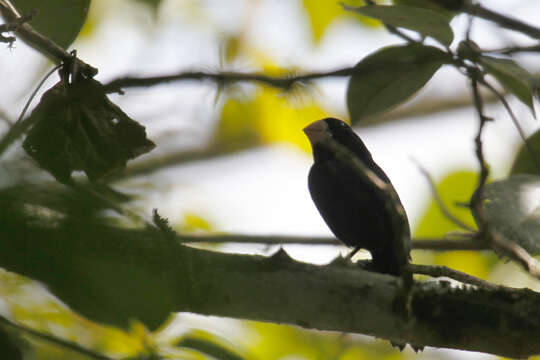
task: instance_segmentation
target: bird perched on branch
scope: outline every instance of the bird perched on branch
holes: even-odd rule
[[[346,245],[354,248],[350,256],[362,248],[371,252],[373,268],[377,271],[397,276],[403,276],[410,257],[410,231],[406,216],[399,198],[386,174],[374,161],[370,153],[362,141],[345,122],[334,118],[327,118],[309,124],[304,130],[312,145],[314,161],[309,173],[308,183],[311,196],[318,210],[328,226],[337,238]]]

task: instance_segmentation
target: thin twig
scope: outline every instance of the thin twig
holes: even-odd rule
[[[57,70],[61,67],[61,65],[57,65],[48,72],[42,79],[36,87],[30,96],[16,122],[11,126],[7,132],[0,141],[0,157],[8,147],[14,141],[28,129],[33,125],[35,119],[29,118],[23,119],[32,101],[41,87],[48,78]]]
[[[444,266],[426,265],[412,264],[407,265],[413,273],[427,275],[433,277],[447,277],[458,281],[467,284],[478,286],[483,288],[494,289],[498,289],[499,286],[482,279],[454,269]]]
[[[516,53],[525,52],[540,52],[540,44],[536,44],[538,45],[526,46],[510,46],[502,48],[489,50],[482,50],[482,53],[495,53],[509,55]]]
[[[268,76],[263,74],[251,73],[229,72],[216,72],[188,71],[170,75],[151,77],[126,77],[116,79],[104,85],[104,90],[108,93],[119,92],[122,88],[131,87],[146,87],[158,85],[175,81],[188,80],[211,80],[219,83],[228,82],[242,82],[246,81],[257,82],[280,88],[288,89],[298,82],[303,82],[325,77],[340,77],[351,76],[354,71],[354,67],[325,72],[311,73],[301,75],[281,76]]]
[[[464,1],[464,6],[460,10],[471,15],[494,22],[502,27],[522,33],[536,39],[540,39],[540,28],[530,25],[518,20],[486,8],[472,0]]]
[[[489,233],[489,234],[494,248],[513,259],[523,266],[523,267],[528,273],[537,278],[540,279],[540,262],[532,256],[522,247],[516,243],[506,240],[502,235],[492,230]]]
[[[50,342],[56,345],[89,357],[94,359],[103,360],[113,360],[113,358],[109,357],[97,352],[88,349],[76,343],[64,340],[48,334],[43,333],[38,331],[22,325],[16,324],[10,321],[2,316],[0,316],[0,322],[6,326],[14,329],[21,332],[32,336],[36,338]]]
[[[413,159],[413,161],[416,165],[419,170],[424,176],[428,182],[433,198],[443,215],[450,221],[459,227],[465,230],[470,231],[475,231],[475,229],[462,221],[454,215],[452,213],[446,206],[440,195],[437,190],[436,185],[430,174],[422,167],[420,163]]]
[[[475,151],[480,168],[478,184],[476,190],[477,193],[481,193],[489,175],[489,171],[484,156],[483,149],[482,136],[485,125],[489,118],[484,115],[483,110],[483,101],[478,88],[478,82],[479,74],[470,69],[469,72],[469,76],[471,79],[471,85],[473,97],[473,102],[479,118],[479,125],[477,134],[474,140],[476,147]]]

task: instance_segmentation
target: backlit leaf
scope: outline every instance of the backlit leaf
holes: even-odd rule
[[[445,176],[436,186],[437,191],[443,201],[452,214],[469,226],[474,227],[474,220],[469,209],[465,207],[456,205],[456,203],[467,203],[469,200],[475,188],[477,180],[477,174],[471,171],[458,171]],[[488,276],[491,266],[490,258],[483,254],[478,252],[468,251],[450,251],[448,252],[439,252],[427,254],[423,252],[413,252],[413,260],[420,263],[431,262],[435,264],[448,266],[485,279]],[[414,237],[425,238],[443,238],[448,234],[454,231],[460,231],[461,229],[447,218],[441,211],[439,205],[431,198],[428,206],[414,232]]]
[[[454,36],[448,20],[439,12],[430,9],[410,6],[398,5],[389,6],[383,5],[369,5],[360,7],[351,7],[345,6],[346,9],[359,13],[363,15],[377,19],[387,25],[403,28],[415,31],[426,37],[432,37],[447,47],[452,43]]]
[[[530,146],[530,150],[524,142],[520,148],[514,159],[513,164],[511,168],[510,174],[529,174],[540,175],[540,130],[537,131],[526,140]]]
[[[536,116],[532,97],[533,90],[530,83],[534,80],[533,76],[526,70],[510,59],[497,58],[489,56],[482,56],[478,59],[480,63],[488,73],[495,77],[500,84],[508,91],[513,94],[522,102],[529,107],[534,116]]]
[[[414,7],[428,9],[436,12],[443,16],[443,17],[449,21],[457,14],[455,12],[448,10],[435,2],[428,0],[395,0],[392,2],[396,5],[401,5]]]
[[[475,217],[483,215],[492,230],[496,231],[506,239],[519,245],[533,255],[540,255],[540,177],[531,175],[520,174],[511,176],[504,180],[486,184],[484,191],[484,197],[481,208],[482,214],[475,213]]]
[[[352,124],[357,123],[363,119],[389,109],[407,99],[426,84],[434,74],[448,59],[448,54],[434,47],[417,44],[402,45],[383,48],[363,59],[355,68],[355,72],[350,79],[347,92],[347,104]]]
[[[303,5],[310,22],[314,40],[316,44],[320,41],[326,30],[331,23],[338,19],[350,16],[350,13],[344,10],[342,6],[336,1],[304,0],[303,1]],[[355,18],[365,25],[370,26],[379,26],[379,22],[367,17],[361,16]],[[352,0],[345,1],[343,2],[354,4],[359,2]]]
[[[30,22],[30,25],[40,33],[54,41],[55,43],[64,48],[68,48],[78,35],[86,19],[91,0],[10,0],[21,15],[30,13],[36,8],[37,13]]]

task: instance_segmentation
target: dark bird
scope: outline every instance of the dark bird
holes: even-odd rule
[[[392,224],[392,215],[389,211],[398,211],[402,206],[397,196],[382,197],[375,184],[366,177],[359,173],[350,160],[338,155],[335,147],[330,146],[330,142],[335,142],[336,146],[340,145],[359,160],[394,191],[389,179],[382,169],[374,162],[370,153],[362,141],[345,122],[334,118],[327,118],[312,123],[303,130],[312,144],[314,162],[309,173],[308,184],[312,199],[324,220],[336,237],[347,246],[354,248],[350,256],[362,248],[366,249],[371,253],[373,267],[377,271],[398,276],[403,275],[410,256],[410,232],[404,209],[401,215],[405,217],[403,227],[398,230]],[[397,205],[388,207],[387,201],[397,201]],[[402,232],[401,237],[396,231]]]

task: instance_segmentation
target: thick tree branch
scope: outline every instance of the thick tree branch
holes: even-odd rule
[[[537,335],[540,331],[540,294],[525,289],[453,287],[446,282],[415,283],[411,297],[411,311],[409,318],[395,308],[404,292],[399,278],[366,271],[352,265],[317,266],[294,261],[282,250],[270,257],[224,254],[182,246],[168,235],[155,230],[129,230],[72,221],[56,226],[46,223],[22,221],[14,216],[12,211],[1,212],[0,231],[0,266],[43,282],[61,299],[75,310],[97,321],[126,325],[130,318],[137,318],[155,329],[173,310],[297,325],[310,328],[367,334],[401,343],[485,352],[510,357],[526,357],[540,352]]]

